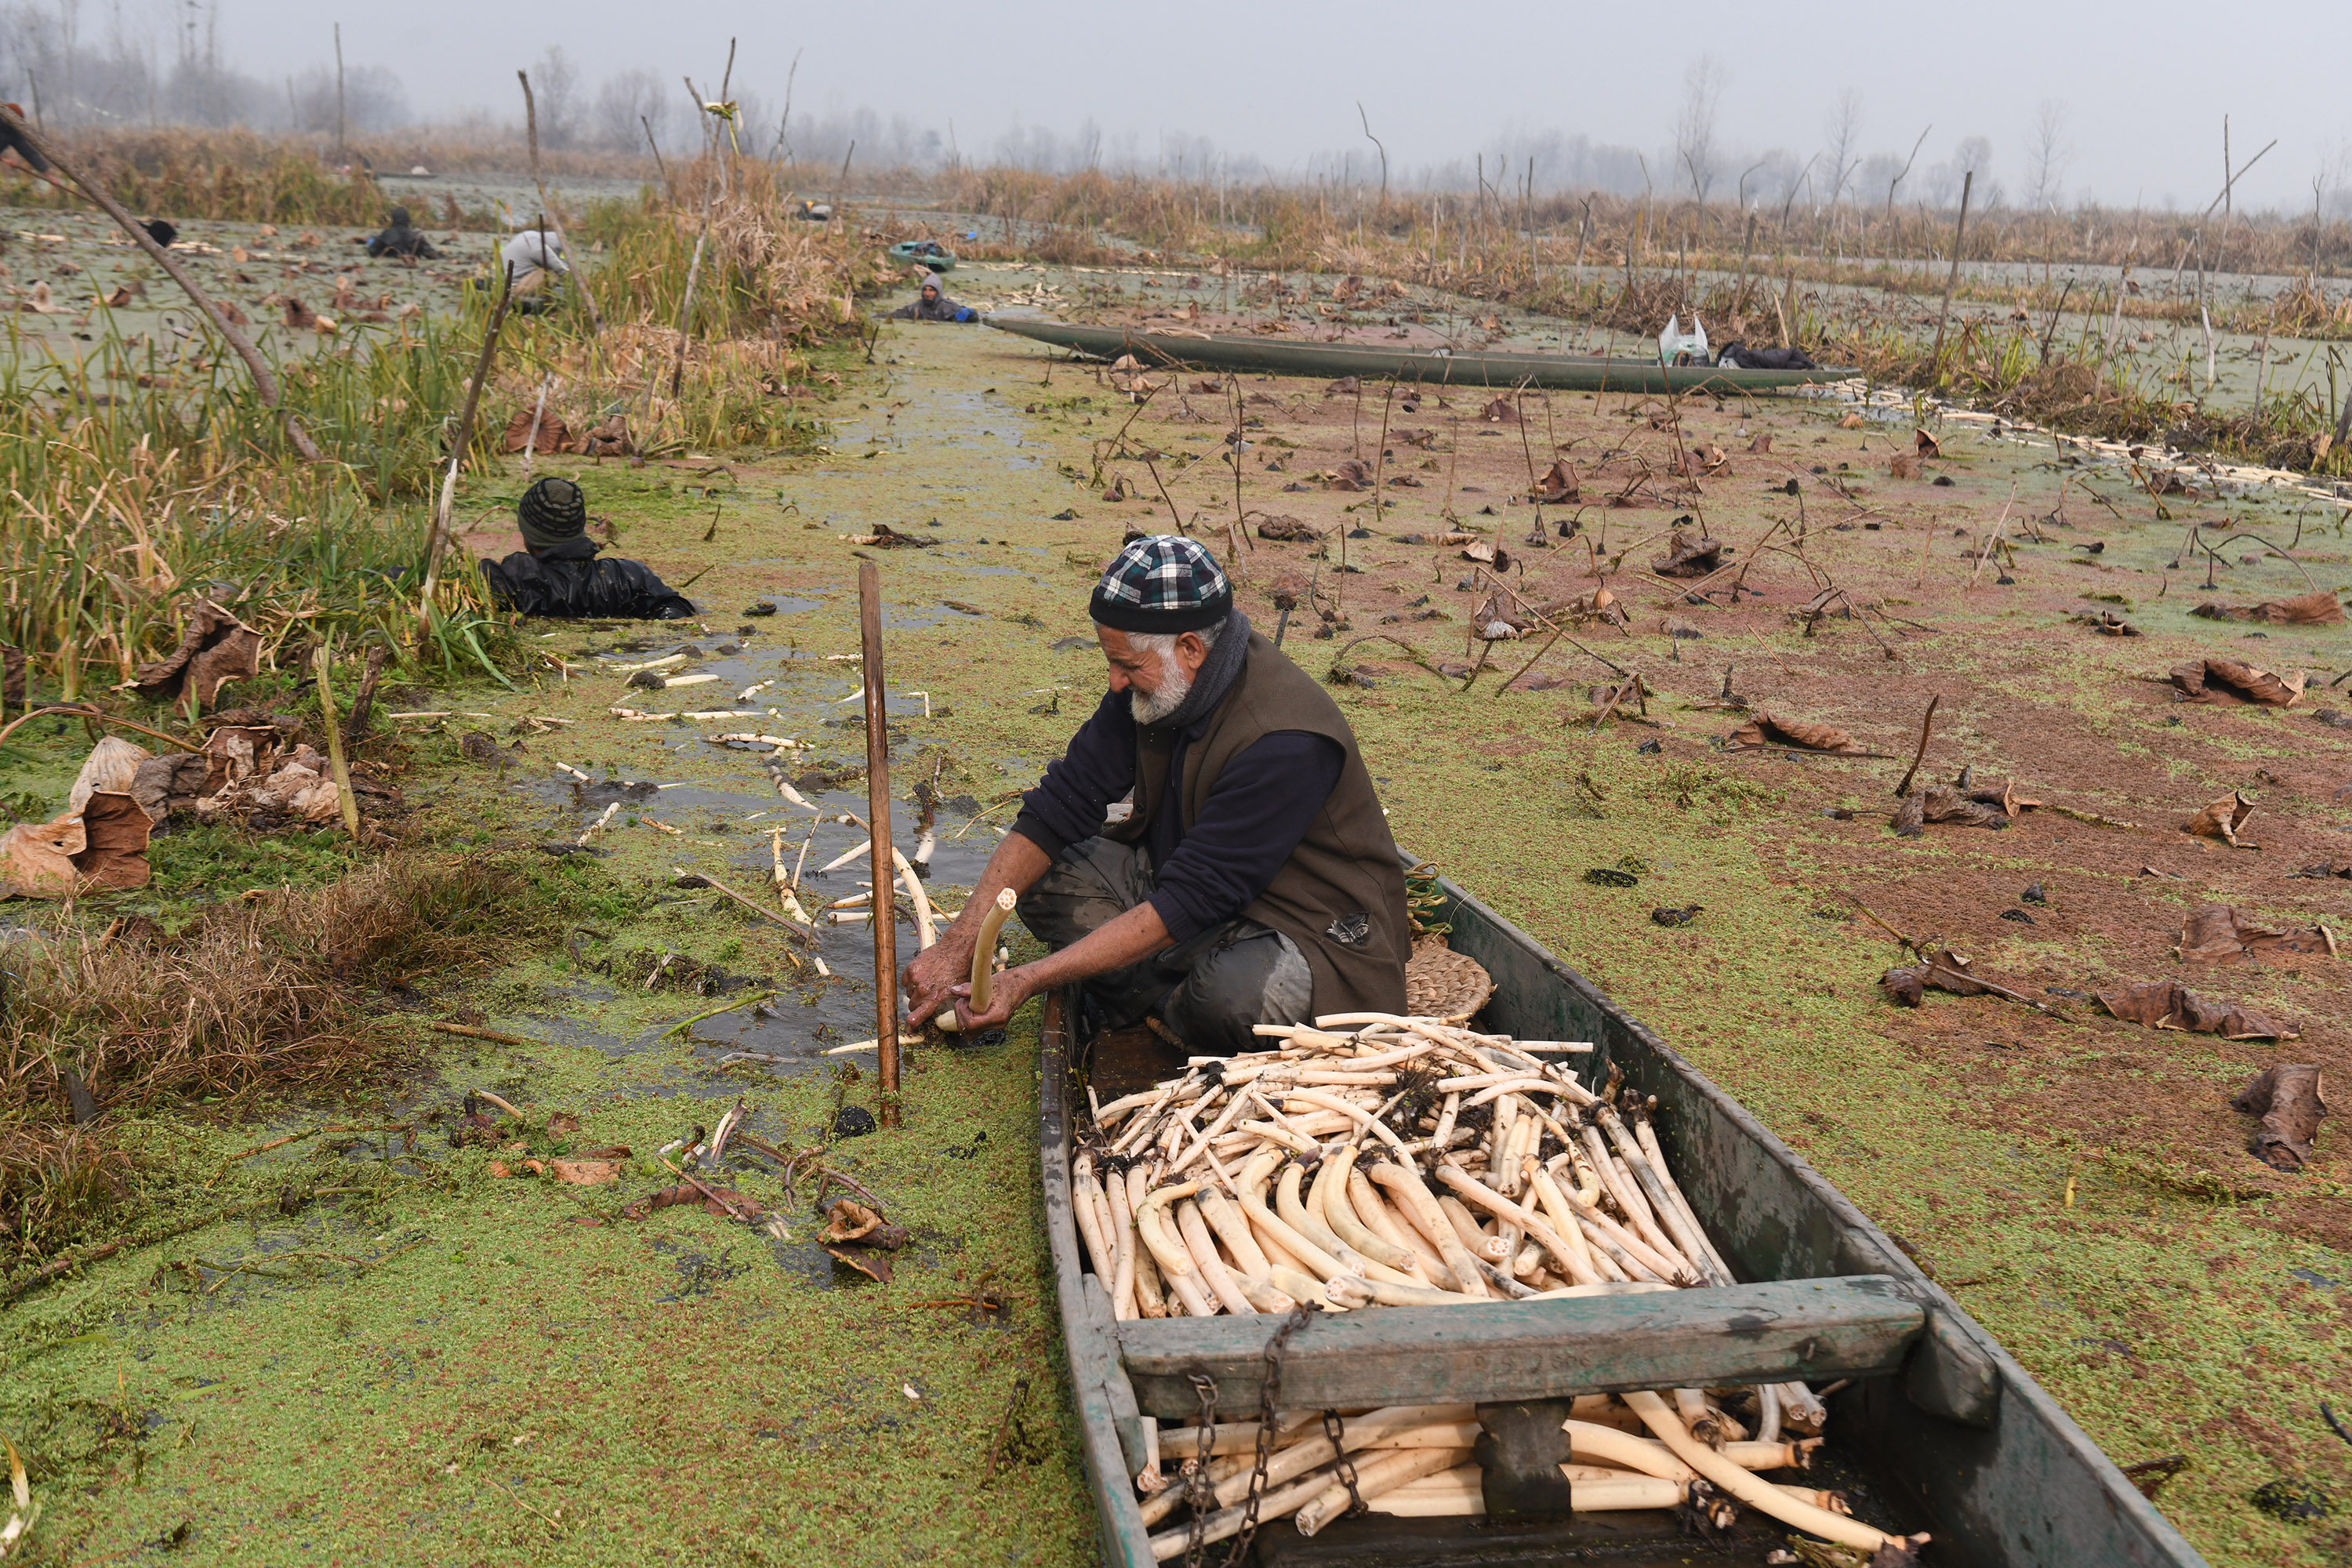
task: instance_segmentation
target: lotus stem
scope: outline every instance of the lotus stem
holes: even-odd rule
[[[1176,1209],[1178,1232],[1208,1289],[1230,1314],[1253,1316],[1257,1310],[1228,1270],[1218,1254],[1215,1242],[1196,1202],[1184,1201]]]
[[[1010,888],[1001,889],[984,915],[977,935],[971,969],[969,1009],[975,1014],[984,1013],[990,1007],[993,960],[999,935],[1017,905],[1017,896]],[[962,1027],[954,1010],[949,1007],[933,1019],[940,1029],[952,1032]]]
[[[1437,1251],[1457,1287],[1466,1294],[1484,1295],[1486,1288],[1475,1260],[1437,1201],[1409,1165],[1383,1163],[1369,1172],[1370,1181],[1402,1202],[1404,1215]]]
[[[1114,1224],[1115,1269],[1110,1291],[1115,1321],[1134,1321],[1139,1314],[1137,1282],[1139,1239],[1135,1233],[1131,1212],[1126,1201],[1124,1173],[1115,1171],[1107,1177],[1107,1197]]]
[[[1570,1509],[1577,1512],[1589,1512],[1679,1508],[1688,1500],[1687,1485],[1647,1477],[1631,1477],[1622,1479],[1593,1481],[1570,1480]]]
[[[1206,1318],[1216,1311],[1202,1289],[1200,1273],[1181,1237],[1169,1234],[1165,1218],[1167,1205],[1197,1191],[1197,1184],[1182,1184],[1153,1189],[1137,1205],[1136,1225],[1170,1292],[1182,1304],[1189,1315]]]
[[[1653,1392],[1636,1391],[1621,1395],[1675,1456],[1715,1486],[1739,1501],[1806,1533],[1873,1554],[1891,1541],[1906,1545],[1925,1543],[1925,1534],[1900,1539],[1845,1516],[1792,1499],[1694,1439],[1664,1399]]]
[[[1097,1276],[1108,1289],[1116,1278],[1116,1244],[1103,1234],[1101,1211],[1097,1205],[1100,1191],[1092,1171],[1091,1155],[1081,1155],[1074,1174],[1072,1202],[1075,1220]]]
[[[1346,1271],[1338,1260],[1267,1208],[1264,1188],[1275,1166],[1283,1160],[1280,1150],[1261,1152],[1242,1171],[1236,1194],[1244,1212],[1264,1240],[1268,1240],[1311,1276],[1327,1279]],[[1300,1293],[1282,1282],[1277,1271],[1275,1282],[1294,1297]],[[1278,1268],[1285,1260],[1268,1251],[1269,1261]]]
[[[936,942],[931,906],[920,879],[905,856],[893,846],[891,851],[894,864],[914,910],[919,939],[919,950],[927,950]]]
[[[1656,1216],[1675,1242],[1680,1252],[1712,1286],[1727,1286],[1735,1282],[1714,1257],[1693,1219],[1687,1218],[1636,1139],[1613,1110],[1604,1105],[1595,1113],[1631,1173],[1650,1200]]]
[[[1415,1277],[1419,1255],[1370,1231],[1356,1215],[1348,1199],[1347,1184],[1359,1151],[1351,1145],[1334,1157],[1324,1162],[1318,1171],[1312,1193],[1314,1212],[1320,1214],[1333,1236],[1361,1256],[1410,1277]]]
[[[1406,1449],[1374,1460],[1357,1468],[1353,1491],[1343,1482],[1335,1482],[1297,1511],[1295,1523],[1302,1535],[1312,1537],[1327,1521],[1347,1512],[1356,1497],[1370,1500],[1418,1479],[1454,1468],[1470,1458],[1470,1450],[1451,1448]]]
[[[1633,1131],[1656,1177],[1709,1261],[1714,1264],[1727,1284],[1738,1279],[1713,1243],[1675,1180],[1659,1145],[1651,1120],[1644,1116],[1634,1122]]]
[[[1203,1187],[1194,1198],[1205,1221],[1234,1258],[1241,1274],[1266,1277],[1272,1263],[1251,1233],[1247,1216],[1215,1189]]]
[[[1538,1201],[1570,1244],[1575,1256],[1558,1259],[1576,1284],[1600,1283],[1603,1277],[1596,1266],[1587,1240],[1573,1211],[1549,1172],[1531,1156],[1527,1160],[1528,1176]]]

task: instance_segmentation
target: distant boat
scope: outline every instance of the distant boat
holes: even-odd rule
[[[889,247],[887,254],[896,261],[940,272],[951,269],[958,264],[956,256],[934,240],[899,242]]]
[[[1562,390],[1662,394],[1712,390],[1766,390],[1848,380],[1861,373],[1853,369],[1758,370],[1696,365],[1668,367],[1646,361],[1555,354],[1386,349],[1375,345],[1286,340],[1280,336],[1077,325],[1045,320],[991,314],[983,319],[991,327],[1101,359],[1129,355],[1147,365],[1181,365],[1333,378],[1345,376],[1504,390],[1524,385]]]

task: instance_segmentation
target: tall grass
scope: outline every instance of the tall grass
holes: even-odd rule
[[[19,334],[9,317],[0,389],[9,417],[0,423],[0,642],[27,653],[47,693],[72,700],[121,681],[174,643],[188,598],[215,597],[263,632],[272,655],[289,635],[396,643],[410,620],[443,426],[463,394],[464,377],[484,324],[478,305],[454,321],[352,332],[352,341],[277,364],[284,407],[304,421],[336,461],[307,466],[287,450],[279,417],[261,404],[242,365],[208,337],[178,359],[101,320],[89,352],[67,360]],[[439,620],[456,625],[416,653],[423,668],[481,669],[481,637],[499,637],[478,578],[461,572],[446,587]]]
[[[128,679],[137,664],[171,647],[190,595],[214,596],[263,632],[272,658],[290,637],[388,643],[412,670],[504,679],[499,665],[520,647],[465,562],[446,572],[423,646],[412,646],[429,508],[490,310],[489,292],[474,289],[452,317],[351,328],[309,353],[276,355],[284,410],[300,419],[332,461],[307,466],[288,450],[280,416],[261,404],[242,364],[206,331],[173,348],[151,334],[127,334],[100,306],[89,343],[54,351],[7,315],[0,328],[0,643],[28,652],[45,694],[78,697]],[[805,447],[823,434],[808,403],[812,352],[857,331],[856,296],[895,281],[873,247],[838,226],[796,223],[773,183],[730,176],[729,197],[714,205],[683,375],[671,392],[685,281],[702,216],[699,182],[718,177],[715,163],[687,165],[688,195],[597,204],[575,235],[605,326],[596,333],[575,300],[543,317],[509,316],[497,380],[487,391],[467,461],[494,465],[508,413],[551,386],[550,409],[579,430],[622,412],[641,451]]]

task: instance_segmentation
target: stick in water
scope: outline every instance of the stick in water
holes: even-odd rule
[[[492,311],[463,408],[429,535],[424,585],[418,613],[418,634],[420,641],[430,630],[432,606],[438,584],[440,558],[446,544],[457,477],[470,441],[483,384],[495,356],[499,336],[511,296],[514,270],[510,262],[506,266],[501,291]]]
[[[891,840],[887,700],[884,678],[878,573],[870,560],[859,563],[859,591],[866,742],[872,883],[877,894],[877,915],[888,912],[894,868]],[[899,1123],[898,1098],[899,1076],[895,919],[878,918],[872,921],[881,1100],[880,1121],[887,1128]]]

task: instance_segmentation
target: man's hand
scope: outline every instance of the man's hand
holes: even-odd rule
[[[1038,984],[1034,965],[1023,965],[997,973],[992,977],[990,1005],[983,1012],[972,1012],[970,1001],[971,985],[968,981],[953,987],[956,1018],[968,1038],[972,1032],[1005,1026],[1015,1010],[1047,986]]]
[[[955,991],[968,992],[972,956],[976,946],[976,932],[961,929],[960,921],[942,935],[933,946],[920,952],[906,965],[900,986],[908,1002],[908,1027],[919,1027],[936,1013],[955,1004]]]
[[[1024,893],[1051,867],[1050,857],[1027,838],[1015,833],[1000,843],[961,911],[933,946],[920,952],[902,972],[900,989],[908,1005],[908,1027],[918,1027],[955,1001],[950,992],[961,984],[967,991],[980,926],[1003,889]]]

